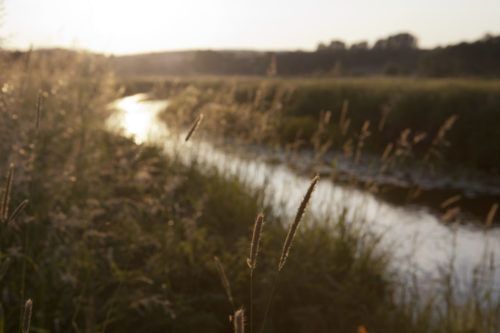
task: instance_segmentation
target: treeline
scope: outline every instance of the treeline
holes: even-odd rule
[[[402,33],[378,40],[371,48],[367,42],[358,42],[348,47],[344,42],[334,40],[328,44],[322,43],[313,52],[299,51],[264,52],[250,51],[221,51],[205,50],[155,53],[114,57],[111,60],[114,67],[119,74],[131,76],[142,75],[261,75],[276,74],[280,76],[371,76],[378,75],[401,76],[446,77],[500,77],[500,36],[488,35],[479,40],[469,43],[464,42],[459,44],[431,49],[420,49],[416,38],[410,34]]]

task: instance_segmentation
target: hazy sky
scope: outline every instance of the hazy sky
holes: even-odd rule
[[[269,0],[142,0],[138,1],[120,0],[4,0],[4,19],[0,32],[4,45],[17,48],[54,46],[75,47],[114,53],[128,53],[180,49],[204,48],[313,49],[319,42],[338,38],[350,43],[362,40],[374,41],[389,34],[407,30],[418,36],[422,47],[427,47],[477,39],[487,32],[500,34],[500,0]]]

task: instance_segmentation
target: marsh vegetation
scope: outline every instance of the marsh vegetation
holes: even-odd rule
[[[428,82],[268,80],[167,80],[124,82],[114,76],[104,58],[78,53],[48,54],[33,52],[16,59],[3,59],[0,86],[0,172],[6,176],[2,185],[2,218],[0,240],[1,293],[0,332],[23,331],[28,298],[31,332],[225,332],[246,330],[274,332],[492,332],[500,328],[497,268],[498,261],[488,247],[464,257],[450,245],[442,253],[450,259],[434,269],[432,278],[418,271],[398,270],[397,245],[384,241],[394,227],[372,229],[370,198],[378,198],[384,184],[350,179],[340,183],[332,171],[345,159],[359,165],[397,169],[416,165],[438,171],[455,164],[458,174],[497,176],[495,114],[499,88],[497,82]],[[111,131],[106,120],[116,115],[109,103],[137,91],[150,93],[144,99],[169,100],[156,114],[129,118],[129,128],[150,131],[154,123],[167,125],[166,136],[127,137],[127,127]],[[430,212],[422,220],[456,240],[472,238],[486,241],[497,234],[493,201],[486,205],[472,227],[454,223],[456,215],[442,223],[437,221],[458,205],[453,200],[440,211]],[[262,165],[294,178],[273,178],[257,183],[259,172],[241,174],[230,170],[249,169],[262,153]],[[398,211],[400,216],[422,217],[422,210],[402,210],[377,199],[376,204],[387,208],[377,218],[383,224],[383,213]],[[370,154],[380,159],[390,142],[395,150],[385,156],[392,163],[365,164]],[[313,155],[305,168],[286,166],[305,151]],[[347,205],[352,188],[367,195],[355,207]],[[125,112],[140,112],[141,104],[128,101]],[[206,163],[222,150],[228,156],[217,163]],[[273,201],[276,185],[265,185],[274,182],[282,185],[282,196]],[[329,214],[317,214],[321,207],[332,207],[331,198],[337,200],[337,209],[322,209]],[[338,198],[325,189],[348,189]],[[470,262],[467,273],[457,263]],[[480,126],[481,131],[468,132],[468,126]],[[249,146],[260,148],[248,157]],[[322,181],[310,180],[319,171]],[[321,172],[326,163],[331,169]]]

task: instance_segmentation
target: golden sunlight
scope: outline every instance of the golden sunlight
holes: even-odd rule
[[[162,123],[160,127],[157,120],[157,114],[166,107],[167,103],[162,101],[145,101],[148,95],[142,94],[136,94],[122,99],[112,104],[112,108],[116,110],[107,121],[108,128],[115,130],[121,130],[125,135],[133,138],[136,143],[140,144],[145,142],[149,139],[156,138],[162,135],[168,134],[166,127]]]

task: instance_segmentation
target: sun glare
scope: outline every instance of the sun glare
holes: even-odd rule
[[[107,124],[109,128],[123,131],[125,135],[133,138],[136,143],[140,144],[152,139],[156,139],[165,134],[165,126],[158,126],[157,118],[157,114],[166,106],[166,102],[155,101],[149,103],[144,101],[147,95],[141,94],[136,95],[124,98],[111,107],[117,110],[108,120]]]
[[[175,0],[167,1],[145,0],[140,2],[127,0],[94,0],[78,1],[56,0],[5,0],[5,22],[2,28],[5,41],[10,47],[74,47],[109,53],[122,54],[169,50],[209,48],[222,49],[314,49],[319,41],[330,38],[340,38],[350,42],[365,40],[372,42],[385,35],[403,30],[410,31],[418,36],[423,47],[480,37],[486,32],[500,31],[500,14],[494,0],[486,0],[480,7],[471,2],[458,6],[454,0],[444,0],[437,5],[429,0],[400,2],[384,0],[380,3],[357,0],[349,2],[314,0],[309,1],[285,0],[266,1],[262,0],[246,1],[214,0]]]

